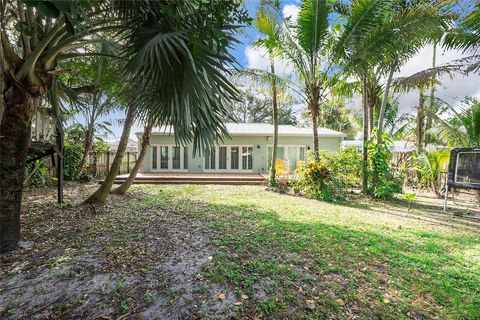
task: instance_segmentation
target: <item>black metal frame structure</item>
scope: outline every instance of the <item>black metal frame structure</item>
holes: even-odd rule
[[[450,188],[455,188],[473,190],[480,190],[480,183],[458,182],[457,179],[458,172],[457,170],[459,155],[463,153],[475,153],[480,155],[480,148],[455,148],[451,150],[448,171],[447,183],[445,188],[444,211],[445,212],[447,207],[448,193]],[[479,165],[479,171],[480,169],[480,163]],[[480,170],[478,173],[480,174]]]

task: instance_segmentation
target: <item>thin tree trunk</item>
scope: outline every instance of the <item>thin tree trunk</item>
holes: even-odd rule
[[[118,194],[122,194],[128,191],[135,179],[142,165],[148,148],[150,144],[150,138],[152,130],[152,125],[150,124],[145,127],[144,132],[142,136],[142,141],[140,153],[138,158],[134,166],[127,179],[116,189],[112,190],[112,193]]]
[[[432,142],[431,134],[429,132],[432,126],[433,120],[431,115],[429,113],[434,112],[435,90],[435,83],[433,83],[431,87],[430,94],[430,109],[428,113],[426,114],[425,135],[425,140],[424,142],[427,147],[428,143]],[[436,68],[436,51],[437,45],[438,44],[434,43],[433,50],[432,64],[432,68]]]
[[[419,87],[419,100],[417,109],[416,130],[416,139],[417,153],[421,152],[423,148],[424,124],[424,91],[423,87]]]
[[[385,87],[385,90],[379,114],[378,123],[377,138],[377,142],[378,144],[382,142],[383,126],[386,109],[387,101],[388,101],[389,93],[393,77],[393,75],[396,69],[396,63],[394,63],[391,68],[389,74]]]
[[[79,174],[81,174],[85,171],[87,166],[86,165],[88,155],[93,145],[93,127],[89,127],[84,144],[84,151],[80,163],[79,161],[79,165],[80,171],[79,169]]]
[[[130,107],[127,112],[123,130],[121,138],[119,142],[118,148],[116,153],[112,164],[107,176],[102,184],[97,191],[84,201],[87,203],[104,203],[113,185],[115,179],[119,171],[125,151],[127,146],[130,133],[134,120],[135,109],[132,107]]]
[[[270,186],[276,186],[276,158],[278,146],[278,115],[277,94],[277,90],[275,78],[272,77],[272,84],[271,82],[272,90],[272,116],[274,129],[273,138],[272,163],[271,161],[270,177],[269,178]],[[270,68],[272,75],[275,75],[275,68],[273,60],[271,60]]]
[[[367,103],[368,107],[367,110],[368,118],[367,122],[368,132],[367,136],[369,140],[371,138],[371,134],[373,130],[374,126],[374,112],[376,99],[375,98],[375,89],[372,87],[369,88],[367,84]]]
[[[314,113],[312,111],[312,119],[313,139],[313,146],[315,160],[319,158],[319,148],[318,129],[318,112]],[[317,109],[318,111],[318,106]]]
[[[27,93],[22,94],[15,88],[9,88],[12,96],[10,100],[6,102],[6,106],[0,128],[0,252],[7,252],[15,249],[18,243],[20,236],[20,216],[22,199],[22,195],[24,184],[24,171],[31,135],[31,120],[41,102],[41,98],[32,96]]]
[[[363,79],[363,88],[362,101],[364,117],[363,118],[363,157],[362,174],[363,172],[362,179],[362,190],[364,194],[368,193],[368,163],[367,146],[367,142],[369,138],[369,131],[368,118],[369,110],[367,99],[368,99],[367,84],[366,78],[364,75]]]

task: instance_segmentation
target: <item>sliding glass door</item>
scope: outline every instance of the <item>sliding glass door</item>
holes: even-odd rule
[[[300,160],[304,161],[306,158],[306,147],[304,146],[292,145],[288,146],[282,145],[284,146],[278,146],[276,156],[277,162],[281,161],[282,167],[292,173],[295,171],[298,161]],[[267,168],[271,168],[271,163],[273,148],[273,146],[268,146],[267,151]]]
[[[152,145],[151,168],[152,171],[173,171],[188,170],[188,151],[187,147],[183,147],[172,145]]]
[[[248,146],[236,145],[234,146],[217,146],[205,152],[204,167],[205,171],[225,171],[230,172],[249,171],[253,170],[253,146]]]

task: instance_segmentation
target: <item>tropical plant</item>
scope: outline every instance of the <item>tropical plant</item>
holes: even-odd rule
[[[458,109],[443,101],[444,108],[445,109],[454,115],[449,118],[442,118],[440,114],[436,113],[429,113],[437,125],[435,129],[436,133],[440,135],[443,141],[447,141],[449,146],[468,147],[480,147],[480,100],[472,97],[466,97]]]
[[[227,134],[223,121],[224,109],[223,102],[235,96],[236,91],[222,72],[232,60],[226,50],[234,40],[233,35],[238,25],[247,20],[246,14],[238,2],[219,0],[213,6],[209,1],[197,0],[172,2],[162,1],[93,1],[85,0],[63,1],[58,0],[40,1],[2,1],[0,8],[0,90],[1,96],[0,159],[0,252],[15,249],[20,233],[20,213],[24,170],[30,136],[30,122],[42,100],[48,95],[52,98],[59,97],[59,74],[70,71],[62,67],[62,61],[79,57],[103,55],[98,44],[100,40],[110,37],[124,44],[120,56],[127,62],[123,75],[126,85],[122,92],[129,107],[126,124],[112,170],[99,191],[89,201],[105,201],[120,163],[129,133],[128,121],[133,122],[134,117],[141,117],[145,110],[151,110],[159,122],[175,125],[176,137],[179,142],[194,141],[195,149],[202,150],[205,145],[210,145],[222,134]]]
[[[274,128],[273,138],[272,159],[269,172],[269,182],[271,187],[276,187],[276,163],[278,144],[278,108],[277,83],[275,71],[275,57],[277,54],[277,45],[281,29],[281,15],[277,14],[280,4],[278,0],[272,0],[270,1],[262,1],[262,2],[256,15],[255,24],[256,28],[264,37],[255,41],[254,46],[265,48],[269,56],[270,64],[270,71],[267,77],[270,86],[272,102],[272,120]]]
[[[409,211],[411,210],[411,206],[414,201],[416,197],[416,193],[406,193],[404,194],[404,198],[408,203],[408,207],[407,211]]]
[[[150,146],[150,140],[152,129],[152,124],[148,122],[144,129],[141,140],[141,145],[140,152],[133,168],[126,180],[118,187],[112,190],[112,193],[121,194],[125,193],[130,188],[134,181],[142,165],[146,155],[148,147]]]
[[[362,100],[362,106],[364,117],[364,146],[363,191],[368,192],[367,141],[371,134],[373,126],[375,105],[379,113],[377,142],[380,143],[383,136],[383,121],[394,71],[428,41],[439,38],[447,26],[448,16],[438,15],[440,5],[433,5],[428,1],[407,2],[370,0],[355,0],[348,4],[337,4],[337,9],[346,19],[338,38],[335,48],[335,53],[342,64],[343,72],[348,76],[353,76],[361,84]],[[387,77],[384,88],[378,83],[383,76]],[[383,89],[383,98],[380,100],[380,93]]]
[[[335,71],[331,49],[332,49],[333,33],[329,25],[329,19],[333,12],[333,8],[328,0],[307,0],[302,3],[296,25],[286,20],[285,27],[285,31],[281,36],[277,45],[281,53],[283,58],[290,62],[294,67],[294,71],[300,84],[290,83],[290,85],[300,96],[306,103],[311,119],[313,131],[313,151],[316,156],[319,150],[318,131],[318,122],[320,111],[320,106],[325,103],[339,81],[338,75]]]
[[[423,150],[418,156],[418,169],[421,185],[425,187],[430,189],[438,198],[442,197],[441,173],[447,169],[448,164],[450,156],[450,151],[447,149],[442,149],[440,150]]]
[[[374,139],[368,141],[367,145],[369,176],[371,180],[369,184],[369,194],[377,198],[384,199],[392,198],[395,193],[401,192],[401,185],[396,180],[391,169],[392,153],[389,147],[391,143],[390,137],[383,133],[383,137],[379,143],[376,137],[377,132],[375,128],[372,134]]]
[[[480,69],[480,57],[478,54],[480,50],[480,3],[473,1],[466,4],[472,4],[467,12],[458,14],[460,17],[457,28],[452,28],[450,32],[445,36],[444,43],[445,48],[453,49],[460,49],[463,53],[467,53],[471,55],[469,59],[464,60],[466,67],[466,72],[478,72]]]

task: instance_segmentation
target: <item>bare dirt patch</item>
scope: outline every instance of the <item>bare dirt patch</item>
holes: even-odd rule
[[[26,192],[22,218],[22,247],[14,252],[0,256],[0,318],[57,319],[80,318],[101,319],[120,318],[125,319],[138,317],[150,319],[227,318],[235,314],[228,297],[223,301],[218,298],[219,294],[234,295],[229,289],[210,283],[201,276],[201,268],[210,262],[212,251],[207,224],[178,210],[159,209],[156,205],[145,204],[141,201],[147,194],[137,189],[132,193],[122,196],[112,195],[107,205],[95,207],[80,205],[82,201],[96,186],[69,184],[67,188],[67,206],[57,206],[52,189],[33,189]]]

